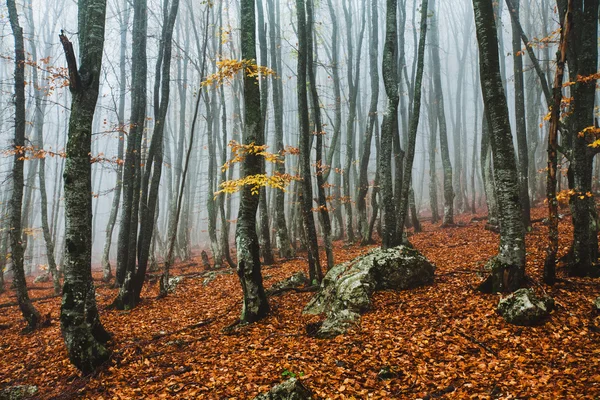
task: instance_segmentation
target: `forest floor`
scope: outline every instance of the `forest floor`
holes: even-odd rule
[[[533,398],[537,399],[596,398],[600,395],[600,316],[592,312],[592,302],[600,293],[600,283],[591,279],[566,278],[559,268],[560,282],[552,288],[540,284],[547,228],[540,222],[535,223],[527,239],[527,270],[535,290],[548,293],[556,299],[557,308],[546,323],[536,327],[516,327],[508,324],[494,312],[500,296],[481,294],[475,291],[483,265],[497,251],[498,235],[484,229],[485,221],[472,221],[472,214],[457,217],[464,226],[444,229],[425,222],[423,232],[410,236],[411,242],[437,266],[434,285],[404,292],[382,292],[374,294],[372,310],[363,316],[360,326],[349,333],[330,340],[310,339],[304,330],[307,323],[316,321],[318,317],[302,315],[302,309],[313,293],[290,293],[270,298],[271,314],[261,322],[225,333],[223,328],[235,322],[241,308],[241,289],[236,273],[220,275],[205,287],[201,277],[187,276],[171,296],[157,301],[158,283],[147,283],[140,306],[128,312],[104,310],[116,295],[116,290],[98,283],[97,296],[103,324],[114,336],[113,355],[109,364],[92,377],[82,377],[68,360],[58,321],[60,297],[35,302],[41,313],[51,315],[54,321],[51,326],[31,334],[20,334],[25,325],[17,307],[1,305],[16,301],[12,289],[0,297],[0,387],[19,384],[38,385],[40,399],[93,398],[98,399],[160,398],[249,399],[291,376],[297,376],[319,398],[335,399],[398,398]],[[263,268],[266,287],[306,268],[306,261],[302,258]],[[336,262],[346,261],[368,251],[368,247],[346,247],[340,242],[335,244]],[[561,222],[561,251],[565,253],[571,234],[570,220]],[[37,298],[51,295],[49,283],[32,285],[31,296]],[[173,275],[204,271],[199,263],[178,265]],[[388,365],[395,376],[388,380],[378,379],[378,372]],[[543,219],[546,211],[540,208],[533,211],[533,218]]]

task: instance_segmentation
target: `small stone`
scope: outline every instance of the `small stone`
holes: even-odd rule
[[[290,379],[273,387],[269,392],[261,394],[254,398],[254,400],[311,400],[312,396],[311,392],[299,381],[295,378],[290,378]]]
[[[177,276],[169,278],[168,283],[168,292],[170,293],[174,293],[179,284],[183,281],[184,278],[181,276]]]
[[[290,277],[278,282],[274,283],[267,291],[267,295],[272,295],[286,289],[297,288],[304,286],[310,282],[303,272],[298,272]]]
[[[539,323],[548,316],[554,307],[554,300],[548,296],[537,296],[532,289],[520,289],[499,301],[497,311],[508,323],[521,326],[531,326]]]
[[[0,400],[18,400],[25,399],[34,395],[38,392],[38,387],[31,385],[19,385],[15,386],[7,387],[0,390]]]

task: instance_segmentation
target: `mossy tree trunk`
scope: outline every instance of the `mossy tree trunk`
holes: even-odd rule
[[[85,374],[91,373],[109,358],[110,352],[107,347],[110,336],[101,324],[97,308],[91,269],[92,235],[92,220],[91,153],[92,124],[98,95],[104,43],[106,0],[80,0],[78,4],[78,21],[80,60],[80,68],[77,70],[77,62],[72,45],[63,33],[60,37],[67,60],[72,98],[64,176],[66,232],[63,294],[60,319],[62,332],[71,362]]]
[[[41,321],[40,315],[31,302],[27,291],[24,267],[24,251],[22,241],[22,227],[21,223],[24,181],[25,133],[26,118],[25,103],[25,54],[23,30],[19,23],[17,8],[14,0],[7,0],[9,19],[14,38],[15,48],[15,93],[14,97],[15,109],[15,130],[13,147],[12,190],[10,201],[10,224],[9,229],[13,278],[13,283],[16,290],[17,300],[20,309],[28,325],[27,329],[32,330],[37,328]]]
[[[497,35],[492,0],[473,0],[476,30],[479,47],[480,75],[483,96],[489,124],[494,166],[495,190],[498,202],[500,222],[500,243],[498,255],[490,262],[491,274],[479,288],[488,292],[512,292],[521,287],[525,279],[525,228],[523,223],[519,192],[518,172],[509,120],[507,103],[501,77]]]
[[[256,229],[256,217],[259,201],[259,196],[253,194],[250,187],[246,185],[242,188],[241,192],[236,233],[237,265],[237,272],[243,291],[243,304],[240,320],[245,323],[255,322],[265,317],[268,313],[269,307],[263,284],[261,268],[259,241]],[[260,90],[255,78],[244,74],[243,82],[244,104],[244,119],[243,144],[263,145],[263,123],[261,119]],[[256,60],[256,29],[255,0],[241,0],[241,41],[242,59],[251,60]],[[241,165],[241,178],[248,176],[260,174],[262,170],[260,155],[248,154]]]

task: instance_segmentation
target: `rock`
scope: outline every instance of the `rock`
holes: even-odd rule
[[[206,286],[216,279],[216,277],[219,275],[214,271],[210,271],[206,276],[203,281],[203,286]]]
[[[18,400],[25,399],[34,395],[38,392],[38,387],[30,385],[19,385],[15,386],[7,387],[0,390],[0,400]]]
[[[46,283],[50,281],[50,275],[48,274],[43,274],[36,277],[33,282],[34,284],[41,283]]]
[[[254,400],[310,400],[312,395],[310,391],[299,381],[295,378],[290,378],[290,379],[273,387],[269,392],[261,394],[254,398]]]
[[[385,250],[375,249],[364,255],[349,262],[337,265],[329,271],[323,280],[320,292],[312,298],[305,308],[304,313],[313,315],[326,314],[326,319],[314,336],[319,337],[331,337],[345,332],[348,327],[356,324],[360,314],[368,310],[371,305],[370,297],[375,291],[386,290],[404,290],[431,284],[433,283],[435,267],[418,251],[406,246],[401,246]]]
[[[599,297],[595,299],[594,304],[594,309],[598,312],[600,312],[600,295]]]
[[[509,323],[522,326],[531,326],[539,323],[548,316],[554,307],[554,300],[548,296],[537,296],[532,289],[520,289],[500,300],[497,309],[498,313]]]
[[[283,280],[275,283],[268,289],[266,293],[268,296],[276,294],[286,289],[294,288],[298,288],[310,283],[309,279],[305,276],[303,272],[298,272],[290,277]]]
[[[169,293],[174,293],[179,284],[183,281],[184,278],[181,276],[177,276],[169,278],[168,282],[168,286],[167,289]]]
[[[314,337],[322,339],[329,339],[345,333],[351,328],[357,326],[360,320],[360,314],[346,309],[338,312],[331,312],[323,322],[314,325],[312,329],[307,329],[307,332],[310,337]]]

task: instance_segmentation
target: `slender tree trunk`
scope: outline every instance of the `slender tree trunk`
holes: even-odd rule
[[[358,225],[358,230],[361,237],[361,244],[366,245],[371,239],[369,235],[369,225],[367,221],[367,212],[366,199],[368,192],[369,185],[368,180],[368,169],[371,152],[371,145],[374,128],[378,121],[377,109],[379,97],[379,83],[378,60],[379,37],[378,24],[378,7],[377,0],[371,0],[371,30],[370,53],[371,101],[369,109],[369,119],[366,132],[363,143],[363,150],[360,163],[359,190],[357,197]]]
[[[519,19],[520,0],[512,0],[514,17],[512,25],[512,37],[513,63],[515,98],[516,133],[518,148],[520,195],[523,213],[523,220],[525,225],[529,227],[530,221],[529,175],[529,161],[527,137],[527,129],[525,109],[525,97],[523,71],[523,59],[521,52],[520,29],[514,21]]]
[[[547,152],[548,152],[547,191],[547,199],[549,215],[548,234],[549,243],[547,248],[546,257],[544,265],[544,280],[548,285],[553,285],[556,280],[556,261],[558,250],[559,240],[558,223],[559,225],[558,210],[558,201],[556,195],[558,152],[558,133],[560,122],[562,95],[562,89],[567,53],[567,40],[571,29],[572,9],[572,1],[568,0],[568,7],[561,25],[561,33],[558,52],[557,53],[557,65],[553,89],[553,103],[551,107],[551,113]]]
[[[302,183],[300,193],[300,198],[304,229],[308,246],[309,278],[312,281],[320,282],[323,276],[320,263],[315,223],[312,208],[313,201],[311,169],[310,170],[311,136],[309,123],[308,100],[308,96],[306,84],[307,80],[307,67],[308,54],[305,0],[297,0],[298,34],[298,102],[300,129],[300,174],[302,179]]]
[[[432,217],[432,223],[438,223],[440,219],[438,205],[438,198],[437,189],[438,185],[437,180],[437,172],[436,161],[437,153],[436,148],[438,124],[437,109],[434,105],[436,102],[433,80],[431,80],[429,87],[429,105],[428,110],[430,135],[429,136],[429,179],[429,186],[430,206]]]
[[[127,4],[121,21],[121,28],[120,37],[121,41],[119,70],[120,70],[120,83],[119,105],[117,117],[118,121],[119,139],[117,157],[119,161],[123,160],[125,139],[124,135],[125,127],[124,114],[125,116],[125,105],[127,86],[126,56],[127,42],[127,34],[130,12],[130,8]],[[123,183],[123,166],[120,162],[117,166],[116,183],[108,223],[107,221],[105,244],[102,257],[103,279],[106,283],[113,278],[110,262],[110,251],[113,233],[118,213]]]
[[[277,189],[274,194],[275,202],[274,216],[276,229],[276,243],[279,250],[279,257],[286,259],[293,257],[293,250],[291,246],[285,216],[285,192]],[[267,0],[268,11],[269,15],[271,44],[270,48],[271,52],[271,69],[275,70],[279,75],[283,74],[283,70],[281,60],[281,42],[280,15],[276,11],[273,0]],[[281,154],[284,150],[283,134],[284,130],[283,123],[283,87],[282,80],[278,78],[274,78],[272,84],[273,114],[275,129],[275,133],[276,151]],[[285,162],[276,164],[276,172],[282,175],[286,173]]]
[[[259,207],[260,211],[259,223],[260,229],[260,244],[262,259],[264,265],[272,265],[274,261],[270,238],[269,221],[269,211],[267,208],[267,191],[265,186],[260,191]],[[260,66],[268,66],[267,35],[267,27],[265,23],[263,4],[263,0],[257,0],[257,6],[258,34],[260,53]],[[268,79],[260,79],[261,105],[261,120],[266,122],[268,106],[269,84]],[[268,124],[264,123],[263,129],[264,143],[268,143]],[[266,162],[263,157],[263,173],[266,173]]]
[[[25,52],[23,34],[23,30],[19,23],[16,4],[14,0],[7,0],[11,28],[14,36],[15,50],[15,94],[14,98],[15,106],[15,121],[14,152],[12,174],[12,195],[10,201],[10,224],[9,229],[13,278],[13,283],[16,290],[17,300],[20,309],[28,325],[27,329],[32,330],[36,329],[42,321],[40,315],[31,302],[27,291],[24,267],[24,252],[22,244],[22,227],[21,222],[23,194],[23,176],[25,149],[25,126],[26,122],[25,103]]]
[[[328,270],[334,267],[334,257],[332,245],[331,230],[331,224],[326,199],[323,175],[324,166],[323,163],[323,138],[324,132],[321,120],[321,115],[319,98],[317,90],[317,84],[313,54],[314,5],[312,0],[306,0],[307,25],[306,36],[306,44],[308,79],[310,86],[310,94],[312,106],[312,112],[314,124],[314,133],[316,136],[316,175],[318,199],[318,207],[325,245]],[[318,282],[321,279],[317,278]]]
[[[441,67],[439,51],[438,13],[436,13],[435,0],[432,0],[431,7],[435,16],[431,22],[431,53],[435,94],[436,101],[434,103],[437,108],[437,113],[439,125],[440,141],[440,146],[443,169],[444,207],[443,221],[442,226],[450,226],[454,225],[454,190],[452,184],[453,180],[452,178],[453,174],[449,151],[445,110],[440,71]]]
[[[381,131],[381,148],[379,162],[383,208],[383,220],[382,245],[383,249],[394,247],[400,243],[396,229],[397,225],[396,208],[392,180],[392,160],[393,138],[398,126],[398,110],[399,96],[397,82],[397,59],[396,55],[397,47],[397,0],[386,0],[386,36],[384,44],[384,49],[382,67],[383,78],[388,101],[386,112],[383,119]]]
[[[412,181],[412,172],[416,146],[416,140],[420,115],[422,86],[425,52],[425,44],[427,29],[428,0],[423,0],[421,6],[420,37],[418,47],[418,55],[417,68],[414,89],[413,106],[413,110],[411,114],[406,152],[405,158],[404,175],[403,179],[404,184],[402,188],[399,212],[400,223],[398,225],[402,230],[409,210],[410,184]],[[397,234],[402,237],[402,231]]]
[[[72,99],[64,177],[65,191],[66,244],[65,249],[66,260],[61,311],[61,329],[71,362],[85,374],[91,373],[111,356],[106,344],[111,337],[101,324],[96,304],[95,288],[93,282],[91,268],[92,236],[92,208],[91,163],[90,156],[93,118],[98,96],[104,41],[106,0],[80,0],[78,5],[79,27],[79,43],[81,66],[79,72],[72,45],[64,34],[60,35],[68,66]]]
[[[135,0],[133,5],[134,11],[132,37],[132,99],[130,125],[128,137],[123,176],[123,205],[118,243],[117,266],[115,284],[121,287],[119,294],[113,303],[115,307],[120,309],[131,308],[135,305],[135,297],[131,289],[132,281],[136,272],[135,265],[137,250],[137,233],[139,197],[141,156],[141,145],[146,119],[147,62],[146,58],[147,32],[147,0]]]

